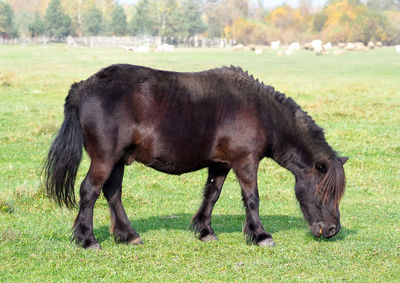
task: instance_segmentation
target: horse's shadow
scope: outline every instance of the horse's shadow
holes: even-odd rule
[[[357,233],[356,231],[342,227],[342,228],[338,235],[330,239],[317,238],[312,235],[306,223],[302,218],[285,215],[265,215],[260,217],[265,229],[272,234],[283,231],[287,231],[295,229],[306,231],[306,235],[312,238],[316,241],[340,241],[346,238],[348,235]],[[193,215],[182,213],[177,214],[152,216],[145,218],[130,219],[131,222],[134,228],[139,234],[154,230],[184,230],[190,232],[190,223]],[[241,232],[244,224],[245,216],[243,215],[213,215],[212,220],[212,226],[217,235],[220,233],[234,233]],[[104,225],[94,229],[94,232],[99,242],[105,241],[111,237],[108,225]]]

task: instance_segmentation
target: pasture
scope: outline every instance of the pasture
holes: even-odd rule
[[[251,51],[207,50],[179,50],[173,53],[133,54],[122,49],[92,48],[74,48],[63,45],[49,46],[0,46],[0,281],[250,281],[300,280],[309,281],[391,281],[400,279],[400,56],[391,48],[376,49],[365,52],[349,52],[345,54],[316,56],[312,52],[298,51],[292,56],[276,56],[272,50],[257,56]],[[86,78],[101,68],[114,63],[127,63],[178,71],[197,71],[231,64],[240,66],[255,77],[293,98],[324,129],[328,143],[341,154],[350,158],[346,165],[347,189],[340,205],[342,229],[337,236],[328,240],[313,237],[302,215],[294,194],[294,179],[290,173],[270,160],[263,160],[259,169],[260,213],[265,229],[272,234],[277,246],[269,248],[246,244],[241,228],[245,217],[238,183],[231,171],[226,181],[220,198],[214,210],[213,225],[219,241],[208,243],[200,242],[189,229],[190,220],[200,205],[202,189],[207,177],[206,170],[178,176],[170,176],[135,163],[126,168],[123,186],[123,202],[129,218],[145,244],[140,246],[129,246],[115,243],[109,232],[110,217],[107,202],[102,195],[96,203],[94,215],[94,232],[103,249],[99,251],[84,250],[70,243],[71,229],[77,211],[59,207],[47,198],[40,186],[40,169],[53,139],[63,120],[63,104],[69,88],[72,83]],[[87,171],[89,163],[85,155],[78,173],[76,191]]]

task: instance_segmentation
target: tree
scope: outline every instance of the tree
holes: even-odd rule
[[[109,24],[111,21],[111,16],[115,8],[115,1],[113,0],[99,0],[100,2],[100,9],[102,13],[104,22]]]
[[[157,21],[158,19],[157,28],[158,29],[157,33],[164,38],[172,38],[181,35],[182,29],[181,23],[182,21],[181,15],[179,12],[176,0],[159,0],[157,8],[158,14]]]
[[[323,12],[326,16],[326,20],[323,27],[321,34],[323,40],[327,41],[338,42],[346,42],[351,41],[351,37],[352,31],[355,26],[355,21],[358,13],[364,13],[364,11],[360,11],[365,7],[358,5],[354,5],[350,3],[346,0],[340,1],[329,1],[332,3],[326,7]]]
[[[225,25],[226,25],[225,21],[221,16],[223,12],[223,9],[221,5],[209,3],[207,2],[206,10],[207,22],[208,29],[207,29],[209,38],[210,37],[219,37],[223,35],[223,30]]]
[[[125,12],[122,6],[118,5],[116,5],[111,15],[110,30],[112,34],[117,35],[124,35],[126,34],[127,26],[127,20]]]
[[[60,0],[51,0],[45,14],[46,28],[47,34],[51,37],[57,38],[58,39],[63,38],[71,34],[72,22],[69,16],[64,13],[61,6]]]
[[[321,32],[324,26],[326,21],[327,21],[327,17],[325,13],[323,12],[318,12],[320,13],[316,13],[313,18],[312,23],[313,30],[317,32]]]
[[[31,37],[35,37],[36,36],[45,34],[46,30],[46,25],[45,21],[41,18],[39,12],[36,12],[35,14],[34,21],[32,22],[28,25],[28,29],[31,35]]]
[[[232,29],[232,33],[235,40],[240,43],[245,44],[264,44],[268,43],[267,40],[267,27],[263,22],[252,20],[240,18],[234,21]]]
[[[200,1],[196,0],[183,0],[182,5],[182,21],[181,25],[183,36],[188,37],[194,36],[196,34],[204,32],[207,28],[201,18],[201,10]]]
[[[249,0],[222,0],[220,1],[206,1],[207,5],[205,6],[205,10],[207,17],[208,35],[212,37],[218,37],[223,36],[228,38],[232,38],[232,27],[236,19],[241,18],[247,18],[249,15],[249,9],[248,11],[249,4]]]
[[[396,11],[385,11],[384,14],[388,21],[392,27],[394,31],[394,34],[395,38],[393,42],[395,44],[400,44],[400,11],[394,10]]]
[[[18,35],[18,31],[14,24],[14,16],[13,11],[11,7],[8,3],[4,2],[0,2],[0,36],[3,37],[17,37]]]
[[[153,1],[151,2],[148,0],[140,0],[136,5],[132,18],[129,23],[128,27],[129,33],[137,36],[144,35],[155,35],[156,32],[154,27],[156,20],[153,12],[156,8]]]
[[[362,41],[366,43],[371,40],[376,41],[380,41],[389,44],[393,44],[396,38],[396,34],[394,28],[390,24],[388,20],[381,11],[374,9],[366,9],[364,13],[358,13],[355,22],[355,26],[352,35],[352,41]]]
[[[99,35],[103,30],[103,18],[101,12],[98,8],[94,7],[87,12],[83,14],[82,25],[84,33],[90,35]]]
[[[368,0],[366,5],[372,9],[385,11],[390,10],[400,10],[400,0]]]
[[[97,5],[95,0],[61,0],[61,4],[65,13],[71,18],[72,24],[72,30],[77,34],[81,36],[83,33],[83,16],[90,10]]]
[[[393,44],[396,40],[396,31],[387,18],[381,11],[373,5],[378,4],[379,1],[370,1],[366,5],[358,1],[342,0],[340,1],[331,1],[332,3],[326,7],[323,12],[326,16],[326,20],[323,27],[321,34],[323,40],[337,42],[342,42],[361,41],[365,43],[369,41],[381,41],[387,44]]]
[[[297,30],[301,30],[302,17],[301,13],[299,9],[295,9],[290,6],[286,4],[281,5],[277,7],[277,8],[270,12],[266,19],[267,22],[271,22],[274,26],[283,30],[293,29]]]

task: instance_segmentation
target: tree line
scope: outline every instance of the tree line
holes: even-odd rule
[[[386,44],[398,44],[400,40],[400,0],[369,0],[361,2],[360,0],[328,0],[322,8],[316,10],[311,6],[312,0],[301,0],[297,8],[284,4],[272,9],[264,8],[262,0],[141,0],[132,5],[120,5],[113,0],[10,0],[6,2],[0,0],[0,37],[11,38],[22,36],[35,37],[45,35],[58,40],[70,35],[78,36],[115,35],[120,36],[129,35],[141,37],[158,36],[164,38],[178,38],[189,39],[197,35],[212,38],[219,37],[245,44],[266,44],[276,40],[287,43],[298,41],[302,42],[317,38],[330,42],[369,41],[380,41]]]

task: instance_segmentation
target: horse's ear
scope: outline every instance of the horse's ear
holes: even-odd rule
[[[314,168],[321,173],[325,174],[327,172],[328,168],[328,161],[324,159],[320,160],[319,160],[314,163]]]
[[[339,161],[340,161],[343,166],[349,158],[347,157],[339,157]]]

